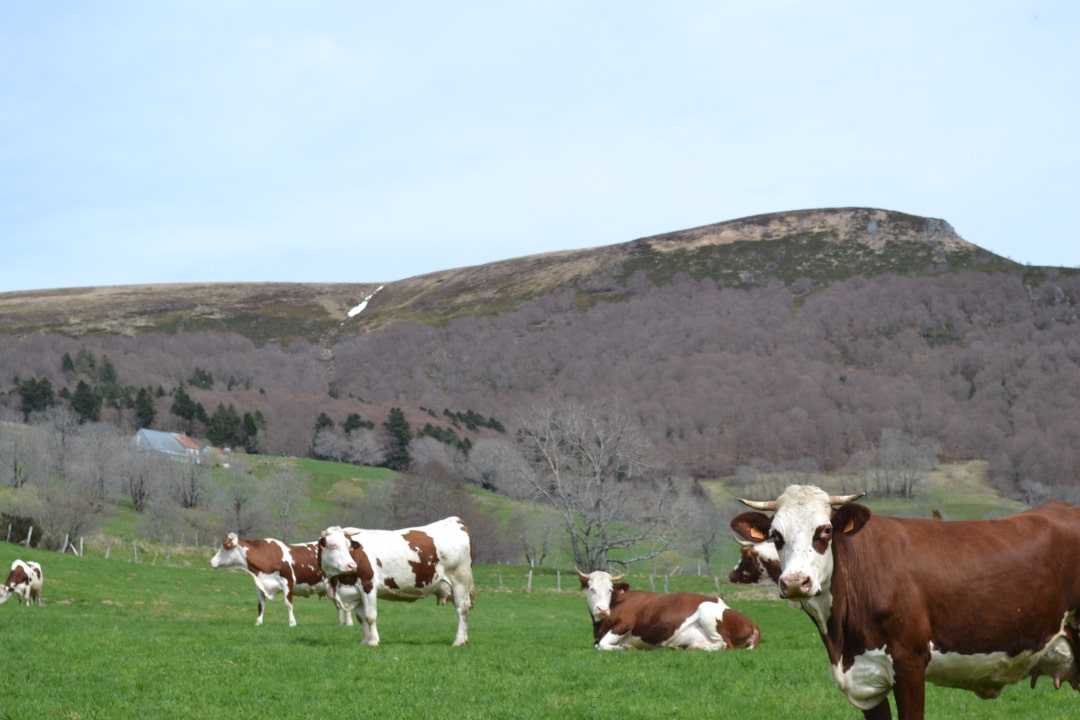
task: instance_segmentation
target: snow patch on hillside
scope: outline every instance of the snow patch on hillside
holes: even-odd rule
[[[357,305],[349,310],[347,314],[349,318],[354,317],[364,310],[375,295],[377,293],[385,286],[380,286],[368,295]]]

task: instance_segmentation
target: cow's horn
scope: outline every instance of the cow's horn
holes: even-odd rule
[[[626,576],[625,573],[616,576],[612,576],[612,582],[616,582],[620,580]]]
[[[745,505],[754,509],[764,511],[775,511],[777,506],[777,501],[774,500],[770,501],[753,501],[742,498],[738,498],[739,501]]]
[[[587,579],[589,576],[581,571],[576,565],[575,569],[580,578],[585,579]]]
[[[835,506],[844,505],[859,499],[865,495],[865,492],[858,492],[860,493],[842,496],[829,496],[829,503]]]

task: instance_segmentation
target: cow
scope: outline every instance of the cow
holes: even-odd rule
[[[255,626],[263,624],[265,606],[278,592],[282,592],[289,619],[289,626],[296,626],[296,621],[293,608],[293,596],[307,597],[313,595],[332,597],[328,581],[319,565],[317,543],[289,544],[276,539],[248,540],[238,538],[237,533],[229,533],[210,562],[212,567],[239,567],[251,575],[255,583],[258,600],[258,610]],[[352,625],[352,616],[338,605],[338,623]]]
[[[594,623],[594,648],[601,650],[666,648],[696,650],[752,649],[760,643],[760,629],[749,617],[729,607],[718,597],[688,592],[660,593],[630,590],[629,583],[617,582],[618,577],[601,570],[586,574],[577,570]]]
[[[780,564],[778,555],[774,544],[768,541],[755,543],[747,541],[740,541],[740,561],[733,569],[729,575],[729,582],[737,584],[755,584],[761,581],[766,576],[773,582],[778,582],[780,573]]]
[[[377,599],[412,602],[431,594],[449,593],[458,616],[458,626],[453,646],[462,646],[468,643],[468,614],[474,603],[471,536],[468,527],[460,518],[452,516],[424,526],[393,530],[329,527],[318,541],[319,560],[322,570],[331,581],[338,576],[357,575],[359,606],[356,613],[362,625],[361,644],[379,646],[380,639],[377,627]]]
[[[36,562],[17,559],[12,562],[9,574],[3,586],[0,590],[0,604],[7,602],[14,593],[19,599],[19,603],[28,607],[36,602],[39,607],[43,604],[42,596],[43,576],[40,564]]]
[[[898,518],[876,515],[857,501],[864,493],[835,497],[814,486],[791,485],[774,501],[739,500],[758,512],[744,512],[730,521],[735,534],[754,542],[770,539],[777,547],[782,569],[778,582],[780,596],[798,602],[816,626],[826,648],[834,682],[850,702],[871,720],[892,718],[888,695],[892,691],[900,720],[923,720],[925,708],[925,683],[968,690],[983,698],[996,698],[1005,686],[1030,676],[1032,687],[1040,676],[1049,675],[1058,689],[1064,681],[1080,691],[1078,656],[1080,577],[1073,564],[1080,553],[1080,508],[1057,502],[1002,519],[967,521]]]

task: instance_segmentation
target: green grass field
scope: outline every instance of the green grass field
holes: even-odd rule
[[[781,602],[725,585],[723,595],[762,626],[763,644],[755,650],[715,653],[666,651],[601,653],[591,648],[591,630],[584,599],[572,572],[558,577],[551,571],[534,576],[532,592],[525,592],[526,571],[521,567],[478,566],[478,591],[467,648],[451,648],[456,620],[452,609],[427,600],[413,604],[379,603],[381,648],[359,646],[359,627],[338,627],[333,605],[327,600],[297,599],[297,627],[289,629],[280,596],[269,605],[263,627],[255,627],[255,591],[248,575],[193,562],[187,566],[40,552],[0,543],[0,569],[17,557],[40,561],[45,575],[45,607],[22,608],[14,598],[0,608],[0,719],[182,718],[508,718],[786,718],[861,717],[832,686],[823,650],[809,619]],[[1080,714],[1080,699],[1068,690],[1055,692],[1046,678],[1034,692],[1025,684],[1008,688],[1000,700],[983,702],[968,692],[928,688],[928,715],[940,718],[1066,718]],[[668,589],[710,591],[711,578],[676,577]],[[630,577],[639,587],[648,588],[648,579]]]

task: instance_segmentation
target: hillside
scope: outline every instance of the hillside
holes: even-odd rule
[[[925,273],[960,267],[1009,264],[960,238],[947,222],[880,210],[847,208],[754,216],[598,248],[551,253],[438,272],[389,283],[326,284],[276,283],[134,285],[0,293],[0,334],[19,336],[43,332],[80,335],[197,332],[232,332],[260,343],[302,337],[314,342],[332,340],[340,330],[368,330],[410,320],[436,324],[458,317],[501,313],[563,288],[575,288],[587,295],[625,297],[627,280],[640,271],[654,283],[665,283],[681,271],[697,278],[709,276],[727,286],[751,287],[759,278],[774,276],[788,283],[804,277],[826,282],[858,275]],[[353,319],[347,313],[374,292],[371,304]]]
[[[224,402],[266,418],[261,451],[301,455],[310,452],[314,421],[322,412],[339,423],[351,412],[380,423],[391,407],[402,407],[413,424],[446,423],[443,412],[473,410],[511,427],[518,413],[538,401],[560,397],[618,402],[634,411],[673,472],[701,477],[727,476],[752,465],[812,462],[825,471],[865,462],[892,430],[933,444],[942,460],[988,460],[993,480],[1006,492],[1036,496],[1078,482],[1080,426],[1073,417],[1080,400],[1080,356],[1074,340],[1080,284],[1075,269],[1022,267],[962,239],[945,221],[862,207],[766,214],[601,247],[547,254],[440,272],[389,283],[128,286],[0,294],[0,365],[7,412],[17,412],[16,378],[44,377],[69,392],[80,378],[62,367],[61,357],[84,351],[109,360],[124,386],[173,389],[200,369],[215,382],[190,394],[209,409]],[[167,395],[157,400],[158,425],[179,427]],[[105,412],[108,420],[130,425],[131,412],[121,406]],[[475,440],[501,440],[497,433],[461,431]]]

